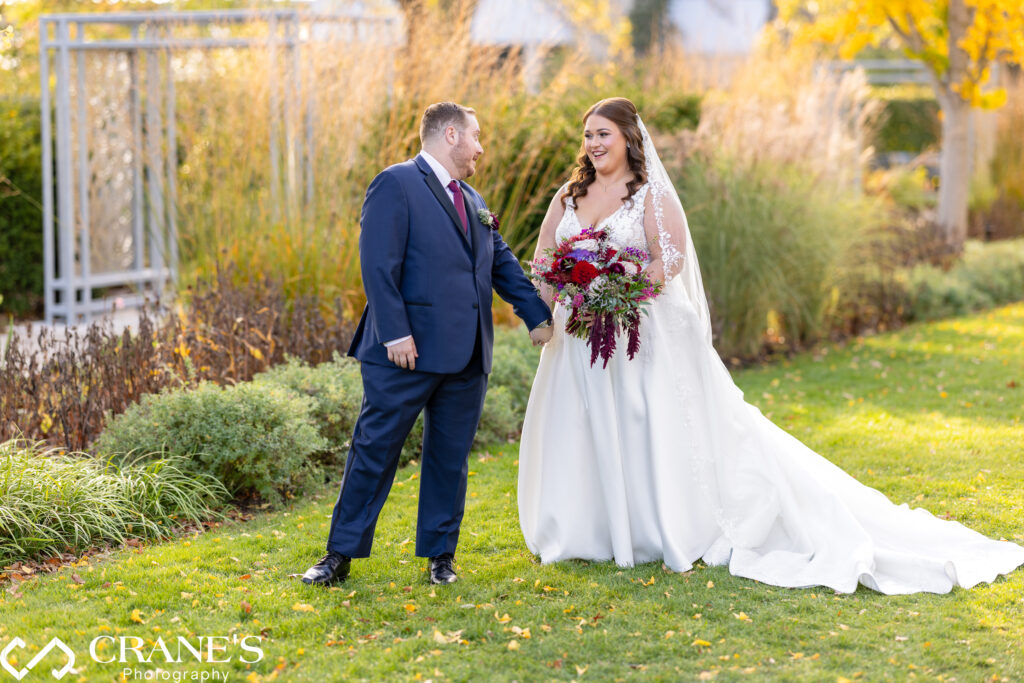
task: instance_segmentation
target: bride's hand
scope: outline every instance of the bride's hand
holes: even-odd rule
[[[659,258],[651,261],[647,266],[644,271],[652,282],[656,284],[663,284],[664,280],[664,265],[661,259]]]

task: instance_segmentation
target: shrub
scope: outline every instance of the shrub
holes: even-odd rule
[[[355,421],[361,408],[362,390],[359,362],[336,353],[332,360],[314,367],[297,358],[291,357],[286,362],[254,377],[256,385],[276,385],[284,387],[311,400],[311,416],[326,444],[325,450],[317,457],[330,473],[342,473]]]
[[[909,298],[908,320],[924,320],[965,314],[971,311],[1019,300],[1024,296],[1024,240],[1017,239],[991,243],[968,241],[965,245],[963,259],[947,272],[933,266],[920,264],[904,275]]]
[[[196,524],[217,516],[216,510],[228,499],[228,493],[221,483],[209,475],[186,472],[185,462],[177,458],[159,457],[147,463],[129,462],[120,466],[81,454],[66,454],[27,441],[11,440],[0,444],[0,567],[14,562],[42,558],[67,552],[78,553],[101,543],[122,543],[130,539],[150,539],[168,536],[175,528],[188,523]]]
[[[884,99],[885,105],[880,125],[875,135],[874,143],[878,152],[904,151],[919,152],[937,145],[940,137],[939,106],[934,98],[893,97]]]
[[[317,469],[311,459],[312,454],[327,450],[327,443],[310,419],[313,401],[279,385],[246,383],[224,388],[202,382],[195,390],[172,390],[144,397],[120,415],[112,418],[95,445],[97,452],[113,454],[163,453],[184,458],[192,470],[213,475],[235,496],[243,497],[255,494],[272,503],[280,502],[281,495],[303,489],[311,480]]]
[[[255,377],[254,385],[284,387],[311,400],[311,415],[325,441],[325,450],[315,456],[331,475],[341,476],[349,449],[351,435],[361,407],[362,389],[359,362],[336,353],[332,361],[313,367],[295,357]],[[510,329],[499,327],[495,330],[494,362],[480,424],[474,442],[475,449],[502,443],[517,436],[520,431],[539,354],[523,328]],[[422,457],[423,419],[420,415],[405,442],[400,457],[400,466]]]
[[[769,161],[743,162],[707,152],[691,156],[682,166],[678,183],[701,267],[719,353],[724,356],[748,356],[758,354],[766,334],[789,346],[801,346],[825,333],[824,317],[834,270],[851,238],[877,221],[875,208],[867,201],[841,191],[794,166]]]
[[[0,296],[2,308],[19,315],[39,312],[43,296],[42,191],[41,147],[39,101],[34,99],[1,99],[0,104]]]
[[[526,407],[540,355],[540,347],[534,347],[524,326],[520,325],[513,329],[498,326],[495,330],[495,340],[493,356],[492,371],[489,378],[489,399],[491,390],[498,388],[505,388],[509,394],[510,408],[520,415],[520,428],[522,415]]]
[[[108,413],[118,414],[141,396],[167,387],[192,386],[203,379],[226,385],[244,381],[293,355],[313,363],[329,360],[334,352],[348,348],[353,325],[337,315],[337,304],[329,305],[308,294],[288,300],[281,282],[241,280],[230,267],[218,269],[214,279],[201,281],[190,293],[190,298],[174,315],[157,317],[152,310],[144,310],[135,333],[116,334],[110,326],[99,322],[66,336],[44,328],[31,340],[15,336],[0,354],[0,439],[22,436],[73,450],[85,450],[98,435]]]

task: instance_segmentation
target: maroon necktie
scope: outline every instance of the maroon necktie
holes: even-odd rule
[[[453,192],[455,208],[461,221],[464,233],[468,232],[468,222],[463,195],[460,185],[454,178],[447,186]]]

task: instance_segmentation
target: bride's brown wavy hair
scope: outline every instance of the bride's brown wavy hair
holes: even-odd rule
[[[611,120],[623,134],[628,144],[626,152],[627,165],[633,174],[633,179],[627,183],[627,194],[622,201],[629,200],[638,189],[647,182],[646,161],[638,119],[638,112],[635,106],[630,100],[620,97],[603,99],[593,105],[587,110],[582,119],[584,125],[591,116],[598,115]],[[577,159],[577,166],[573,171],[566,189],[561,198],[564,209],[568,198],[572,198],[575,204],[577,199],[586,195],[589,187],[595,180],[596,170],[587,153],[584,141],[581,146]]]

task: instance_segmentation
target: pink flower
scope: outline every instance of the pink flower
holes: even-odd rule
[[[584,297],[582,293],[578,293],[573,297],[572,304],[574,308],[578,308],[582,306],[584,302]]]

